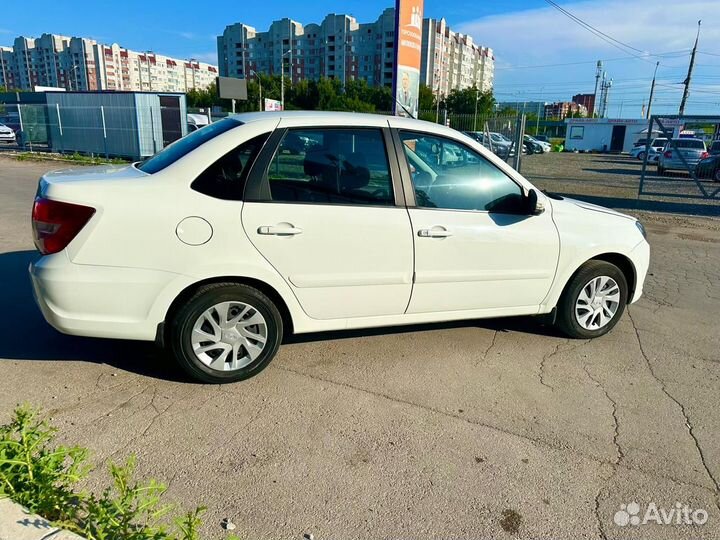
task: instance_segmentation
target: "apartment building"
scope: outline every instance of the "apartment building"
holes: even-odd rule
[[[423,33],[421,63],[421,82],[431,88],[437,95],[444,96],[454,89],[462,89],[475,86],[482,91],[492,90],[494,82],[494,57],[492,49],[475,44],[472,37],[451,30],[444,19],[425,18],[423,22]]]
[[[57,87],[72,91],[96,91],[100,90],[174,92],[185,92],[191,89],[206,89],[219,74],[216,66],[192,60],[181,60],[149,52],[137,52],[123,48],[116,44],[104,45],[91,39],[50,34],[44,34],[38,38],[17,37],[11,47],[0,47],[0,86],[30,90],[38,86]]]
[[[296,82],[303,79],[333,78],[343,80],[365,80],[370,85],[392,85],[395,58],[395,8],[386,8],[375,22],[359,23],[352,15],[329,13],[320,24],[304,24],[287,18],[274,21],[266,32],[258,32],[254,27],[241,23],[230,24],[217,39],[218,58],[220,75],[241,78],[253,78],[256,73],[282,74]],[[444,69],[438,76],[442,95],[454,88],[464,88],[476,85],[484,90],[492,88],[494,59],[491,50],[473,44],[471,37],[451,32],[443,20],[442,26],[445,37],[440,39],[423,31],[423,66],[421,70],[421,82],[432,85],[435,56],[444,62]],[[444,47],[441,55],[435,51],[435,47]],[[423,27],[429,26],[427,18]],[[428,45],[430,36],[433,42]]]
[[[562,120],[573,115],[587,116],[588,110],[585,106],[571,101],[572,102],[557,102],[546,105],[545,110],[545,118],[554,118]]]
[[[222,35],[217,37],[220,76],[251,78],[257,73],[276,75],[282,73],[294,82],[304,79],[336,78],[342,81],[364,79],[371,85],[379,84],[386,85],[392,84],[392,70],[394,63],[394,36],[395,10],[389,7],[373,23],[361,24],[352,16],[343,14],[328,14],[320,24],[304,24],[285,18],[273,22],[267,31],[259,32],[253,27],[240,22],[227,26]]]
[[[582,94],[577,94],[573,96],[571,101],[585,107],[589,114],[594,112],[596,94],[584,93]]]

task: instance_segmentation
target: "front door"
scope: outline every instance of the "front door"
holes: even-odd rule
[[[268,161],[258,164],[267,169],[262,172],[261,186],[247,190],[242,212],[243,227],[254,245],[289,284],[305,312],[312,318],[327,319],[403,314],[410,298],[413,267],[413,240],[407,209],[395,203],[395,192],[387,150],[388,132],[379,128],[338,128],[288,128]]]
[[[620,152],[623,150],[626,132],[627,127],[623,125],[621,126],[613,126],[611,138],[610,152]]]
[[[415,281],[408,313],[486,309],[511,309],[518,313],[534,313],[547,294],[553,281],[559,254],[559,237],[549,211],[539,215],[524,215],[518,211],[522,208],[522,187],[478,152],[452,139],[416,132],[400,131],[400,137],[411,174],[417,205],[409,210],[415,240]]]

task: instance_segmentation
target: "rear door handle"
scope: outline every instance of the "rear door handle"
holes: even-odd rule
[[[452,232],[451,232],[442,226],[435,226],[428,229],[422,229],[418,230],[418,236],[422,237],[433,238],[444,238],[452,236]]]
[[[287,224],[280,224],[282,225],[270,226],[260,226],[257,230],[258,234],[262,235],[291,236],[300,234],[303,232],[301,228],[294,227],[293,225]]]

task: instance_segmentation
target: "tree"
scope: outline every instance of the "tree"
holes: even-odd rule
[[[475,86],[461,90],[453,89],[445,100],[445,105],[450,112],[457,114],[474,114],[476,110],[476,99],[477,101],[477,112],[479,116],[488,116],[492,114],[494,109],[495,101],[491,91],[479,91]]]
[[[423,84],[421,84],[419,88],[419,111],[434,111],[437,105],[436,98],[431,88]]]

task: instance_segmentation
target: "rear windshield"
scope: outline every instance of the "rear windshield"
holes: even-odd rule
[[[668,143],[668,139],[662,138],[657,138],[653,141],[652,146],[657,147],[661,147]]]
[[[704,141],[696,139],[677,139],[673,141],[677,148],[682,148],[705,149]]]
[[[153,156],[139,163],[136,167],[141,171],[152,174],[162,170],[208,141],[221,134],[241,125],[243,123],[233,118],[226,118],[196,131],[176,141]]]

